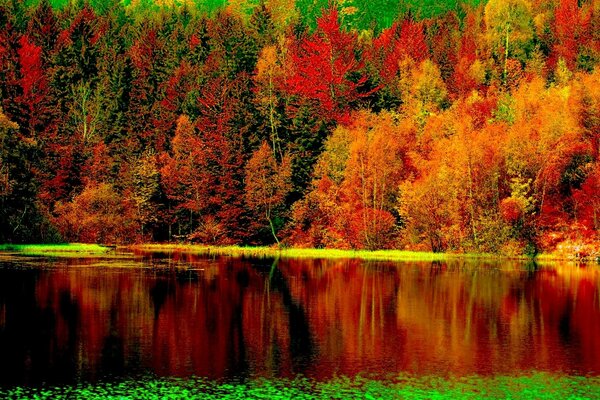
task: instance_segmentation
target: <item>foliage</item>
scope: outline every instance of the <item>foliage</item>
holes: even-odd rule
[[[386,1],[309,2],[300,0],[181,2],[177,1],[85,2],[42,2],[2,2],[0,13],[0,240],[7,242],[74,240],[97,242],[172,241],[186,239],[213,244],[262,244],[363,249],[398,248],[435,251],[516,253],[554,250],[562,242],[598,243],[600,233],[598,195],[600,75],[600,22],[597,2],[508,0],[470,1],[463,3],[404,2],[396,7]]]
[[[245,196],[247,206],[258,213],[258,219],[266,219],[269,224],[272,234],[278,245],[279,241],[274,224],[275,213],[282,204],[290,189],[291,165],[291,161],[289,156],[285,155],[281,161],[277,162],[274,155],[274,150],[264,141],[259,149],[254,153],[246,165]]]

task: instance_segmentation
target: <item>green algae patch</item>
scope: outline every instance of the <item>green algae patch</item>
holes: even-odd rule
[[[21,255],[32,256],[63,257],[87,257],[92,256],[94,257],[106,255],[114,251],[114,247],[106,246],[95,244],[70,243],[68,244],[20,244],[16,245],[12,244],[6,244],[0,245],[0,252],[12,253]]]
[[[600,397],[600,378],[556,375],[545,373],[534,373],[530,375],[516,376],[470,376],[458,378],[445,378],[433,376],[420,376],[403,375],[383,380],[370,379],[358,376],[353,378],[343,377],[335,377],[326,381],[317,381],[302,377],[291,379],[271,379],[261,378],[239,383],[218,382],[200,378],[179,379],[171,378],[128,380],[120,382],[37,388],[16,387],[9,389],[0,389],[0,396],[7,398],[70,399],[270,399],[348,399],[352,398],[373,399],[477,399],[481,398],[514,399],[583,399]]]

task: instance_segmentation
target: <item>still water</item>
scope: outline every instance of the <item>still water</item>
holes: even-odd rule
[[[568,264],[537,265],[514,262],[371,262],[356,260],[261,259],[199,256],[184,254],[139,253],[103,259],[63,259],[0,257],[0,393],[43,393],[45,389],[60,390],[103,387],[99,397],[120,391],[132,393],[131,383],[161,382],[173,390],[219,390],[224,386],[249,393],[249,385],[302,386],[301,393],[323,393],[323,385],[343,381],[368,391],[368,384],[389,382],[396,395],[410,381],[448,394],[455,387],[446,382],[474,382],[471,389],[487,385],[527,388],[530,384],[545,389],[560,382],[561,394],[598,395],[600,368],[600,267]],[[488,392],[502,397],[510,392]],[[340,392],[339,384],[327,397]]]

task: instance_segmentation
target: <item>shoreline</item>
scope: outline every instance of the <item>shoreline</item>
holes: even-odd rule
[[[64,244],[0,244],[0,252],[36,256],[67,257],[82,257],[109,256],[117,252],[135,251],[200,254],[218,256],[245,257],[268,257],[322,259],[359,259],[367,261],[424,261],[473,260],[553,262],[566,262],[600,264],[600,259],[594,256],[588,257],[577,257],[550,253],[540,254],[533,258],[526,256],[510,256],[486,253],[443,253],[421,252],[402,250],[365,250],[298,248],[281,248],[265,246],[212,246],[197,244],[169,243],[165,244],[155,243],[150,243],[126,245],[107,245],[76,243],[66,243]]]
[[[487,253],[444,253],[422,252],[402,250],[356,250],[301,248],[282,248],[263,246],[248,247],[236,246],[211,246],[196,244],[153,244],[149,243],[124,246],[118,246],[118,248],[154,252],[176,252],[213,255],[236,256],[278,257],[287,258],[342,259],[342,258],[351,259],[390,261],[435,261],[462,260],[526,261],[543,262],[555,262],[600,263],[600,259],[593,257],[579,258],[550,253],[540,254],[533,258],[525,255],[517,256],[511,256]]]

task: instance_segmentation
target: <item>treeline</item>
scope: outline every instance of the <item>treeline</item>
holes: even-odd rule
[[[429,18],[418,18],[410,12],[401,15],[385,29],[361,29],[343,22],[347,16],[363,12],[357,6],[348,11],[348,3],[323,9],[313,27],[293,4],[261,3],[250,8],[237,1],[209,13],[185,4],[151,8],[110,2],[100,11],[88,5],[69,4],[57,10],[44,0],[35,5],[4,0],[0,9],[0,242],[76,241],[109,243],[188,240],[219,244],[282,244],[311,247],[428,249],[435,251],[481,251],[513,254],[551,250],[566,243],[593,244],[600,232],[600,70],[600,1],[557,1],[491,0],[483,6],[462,6]]]

